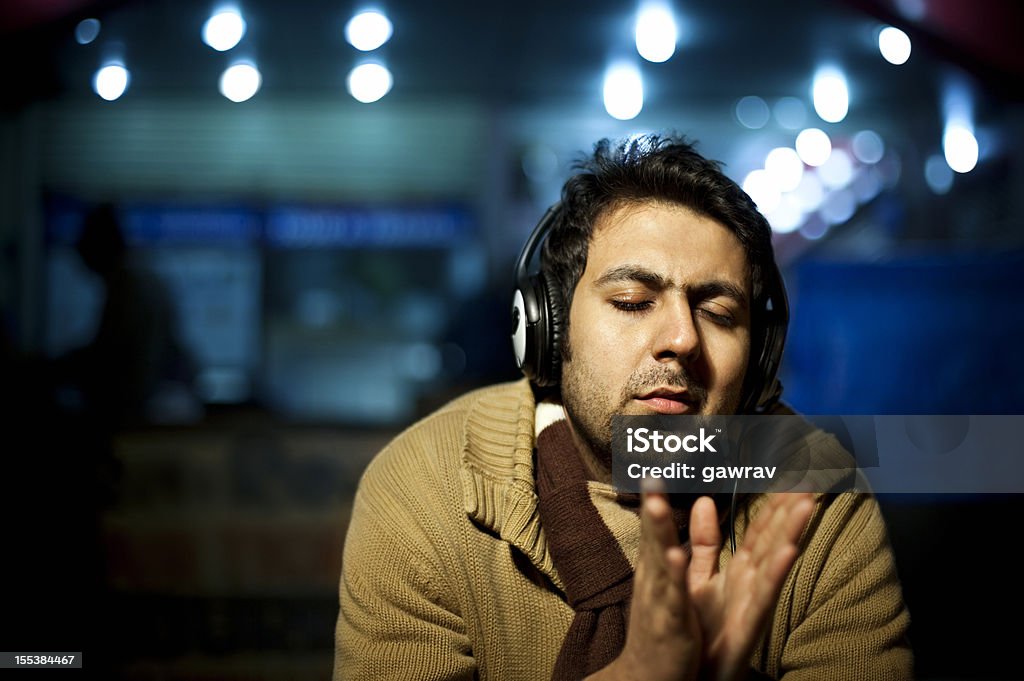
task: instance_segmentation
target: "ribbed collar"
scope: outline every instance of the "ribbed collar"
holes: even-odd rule
[[[472,406],[466,420],[462,467],[462,478],[465,508],[470,518],[517,548],[543,573],[561,588],[541,527],[535,486],[533,452],[535,439],[534,430],[536,406],[534,395],[528,381],[524,379],[495,390],[486,391]]]
[[[466,420],[461,475],[465,509],[468,516],[483,528],[494,533],[520,551],[561,590],[564,586],[555,569],[540,521],[534,466],[534,447],[537,430],[565,413],[561,406],[544,403],[538,406],[529,382],[525,379],[484,391],[471,407]],[[612,485],[592,481],[588,485],[592,500],[631,564],[635,562],[639,533],[639,519],[635,513],[619,505]]]

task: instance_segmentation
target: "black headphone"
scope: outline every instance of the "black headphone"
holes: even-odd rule
[[[557,202],[548,209],[528,238],[515,264],[516,289],[513,295],[512,312],[513,329],[512,340],[517,365],[534,384],[542,388],[559,384],[561,369],[561,355],[560,348],[567,322],[567,314],[562,293],[557,282],[549,281],[542,271],[532,274],[529,270],[530,263],[554,224],[561,216],[561,203]],[[744,386],[744,400],[738,413],[752,413],[769,409],[781,397],[782,387],[777,375],[784,348],[789,319],[788,301],[782,276],[773,259],[763,273],[764,294],[755,302],[757,309],[752,310],[751,357],[757,356],[757,371],[747,373]]]

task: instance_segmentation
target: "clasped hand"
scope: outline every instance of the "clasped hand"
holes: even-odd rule
[[[733,681],[746,677],[751,655],[798,553],[798,541],[813,509],[812,496],[805,493],[776,493],[768,500],[747,529],[743,543],[722,572],[718,566],[722,540],[716,506],[710,497],[700,497],[691,510],[689,527],[690,551],[680,544],[669,504],[664,494],[649,491],[643,495],[641,515],[642,535],[635,573],[627,636],[621,655],[606,668],[589,677],[587,681],[688,681],[696,678]]]

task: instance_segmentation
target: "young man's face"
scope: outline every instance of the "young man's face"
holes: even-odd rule
[[[599,216],[589,247],[586,267],[575,290],[569,314],[569,352],[562,366],[562,398],[578,440],[606,465],[610,465],[611,417],[616,414],[731,414],[738,410],[749,351],[751,282],[746,256],[738,239],[722,224],[676,204],[649,201],[616,207]]]

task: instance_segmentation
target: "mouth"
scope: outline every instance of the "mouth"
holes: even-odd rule
[[[698,405],[692,395],[687,391],[683,389],[667,387],[661,387],[650,391],[635,398],[635,400],[655,413],[673,415],[696,413]]]

